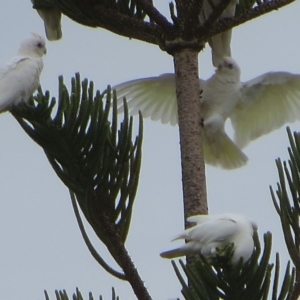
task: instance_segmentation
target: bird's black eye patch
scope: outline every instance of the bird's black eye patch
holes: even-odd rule
[[[38,44],[37,42],[37,47],[40,48],[44,47],[43,46],[43,45],[40,41]]]

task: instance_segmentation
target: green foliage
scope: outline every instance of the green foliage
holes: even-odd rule
[[[279,276],[280,266],[278,253],[276,256],[275,271],[273,283],[271,285],[271,274],[273,266],[269,263],[269,259],[271,248],[271,234],[269,233],[264,236],[265,247],[260,261],[258,261],[260,250],[259,240],[255,236],[255,248],[254,253],[250,261],[243,266],[242,264],[234,268],[226,265],[226,256],[231,256],[230,248],[221,250],[217,259],[209,262],[202,257],[195,261],[194,265],[186,266],[180,261],[181,266],[188,278],[189,284],[186,283],[174,261],[173,266],[177,275],[183,287],[182,292],[186,299],[192,300],[199,299],[266,299],[270,293],[270,286],[272,285],[271,300],[282,299],[289,299],[294,300],[299,299],[300,293],[300,205],[300,132],[296,132],[292,133],[289,127],[287,129],[290,145],[288,149],[290,158],[287,162],[283,162],[279,159],[275,160],[278,169],[279,179],[276,194],[270,186],[272,199],[276,210],[280,218],[287,248],[295,267],[290,272],[290,263],[287,265],[280,291],[278,291],[279,283]]]
[[[122,268],[133,268],[124,247],[130,224],[133,205],[137,189],[141,162],[142,132],[142,125],[139,129],[139,134],[132,143],[133,121],[129,117],[125,102],[124,118],[118,129],[116,94],[108,92],[105,97],[98,91],[94,94],[93,82],[89,83],[87,79],[80,81],[80,77],[78,73],[73,80],[70,94],[63,82],[63,78],[59,77],[59,95],[57,103],[54,98],[50,101],[49,92],[43,93],[40,88],[38,95],[32,99],[31,106],[18,106],[11,112],[29,136],[43,148],[50,163],[58,176],[69,189],[75,214],[83,237],[92,255],[111,274],[121,279],[125,279],[125,275],[114,270],[107,265],[91,244],[85,231],[77,205],[78,203],[85,217],[99,238],[107,247],[111,254]]]
[[[113,224],[124,241],[126,240],[130,223],[132,208],[137,188],[141,159],[142,127],[140,127],[139,136],[133,144],[131,140],[133,127],[132,118],[128,119],[127,110],[119,129],[117,127],[117,117],[116,98],[113,102],[111,97],[112,93],[108,93],[104,104],[103,97],[98,90],[94,96],[93,82],[88,83],[86,79],[81,82],[78,74],[72,80],[72,87],[70,96],[61,76],[59,80],[59,95],[56,114],[52,111],[55,106],[55,99],[50,100],[48,91],[44,96],[41,90],[34,100],[31,107],[18,107],[12,113],[23,128],[44,150],[50,163],[58,176],[76,197],[85,216],[94,229],[99,225],[96,219],[97,213],[104,212]],[[112,121],[108,121],[111,103],[113,103]],[[103,232],[96,230],[102,241],[107,238]],[[93,204],[87,203],[93,198]]]
[[[139,6],[135,0],[87,0],[83,3],[79,3],[84,1],[78,1],[77,5],[81,4],[80,8],[82,9],[87,5],[93,8],[100,9],[100,10],[104,9],[117,12],[122,15],[134,18],[139,20],[143,20],[146,15],[143,11]],[[34,7],[37,8],[53,7],[54,6],[59,8],[63,7],[64,8],[73,3],[74,5],[74,0],[35,0],[35,4]],[[83,13],[74,7],[73,8],[74,11],[75,9],[77,14]]]
[[[300,274],[300,227],[299,223],[300,209],[299,199],[300,193],[300,133],[296,132],[292,133],[289,127],[287,127],[287,131],[290,144],[288,150],[290,158],[287,162],[282,163],[279,157],[276,161],[279,177],[279,183],[277,183],[277,187],[276,196],[271,186],[270,188],[273,202],[277,212],[280,217],[281,222],[287,248],[291,258],[297,270],[296,277],[296,282],[293,294],[294,299],[298,299],[300,292],[299,284]]]
[[[90,4],[93,5],[98,5],[103,6],[106,8],[112,9],[117,11],[125,15],[139,19],[144,19],[145,15],[141,9],[140,9],[135,0],[99,0],[97,1],[92,1],[94,2]]]
[[[240,299],[247,300],[254,300],[267,299],[271,283],[271,274],[273,266],[269,261],[271,250],[272,237],[270,233],[264,234],[264,241],[265,247],[260,259],[259,258],[261,251],[259,240],[257,234],[254,235],[255,245],[254,252],[251,259],[244,265],[242,261],[236,266],[226,265],[224,253],[222,253],[221,257],[217,257],[213,262],[209,262],[203,257],[196,259],[194,263],[190,265],[186,265],[180,260],[180,264],[184,272],[188,279],[188,284],[184,279],[174,261],[172,263],[177,276],[182,286],[182,293],[187,300],[217,300],[221,299],[236,300]],[[278,296],[279,262],[279,258],[277,254],[275,272],[275,279],[273,285],[272,300],[278,299],[285,300],[291,299],[291,291],[293,286],[294,276],[294,270],[290,271],[290,265],[288,264],[286,270],[284,279]],[[227,260],[232,255],[232,247],[230,247],[224,252],[227,252]]]
[[[65,290],[61,291],[55,291],[56,299],[57,300],[69,300],[70,298],[68,296],[66,291]],[[77,287],[76,290],[76,294],[75,292],[72,296],[72,300],[84,300],[84,299],[81,293]],[[112,288],[112,300],[119,300],[119,297],[117,296],[116,295],[114,288]],[[90,291],[88,300],[96,300],[96,297],[95,299]],[[45,296],[46,300],[50,300],[50,299],[46,290],[45,292]],[[99,300],[103,300],[102,296],[99,296]]]

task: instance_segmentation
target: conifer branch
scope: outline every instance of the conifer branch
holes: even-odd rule
[[[204,26],[204,27],[209,28],[216,22],[223,12],[227,7],[229,4],[231,0],[222,0],[214,7],[212,7],[212,11],[207,20],[205,21]],[[210,2],[211,4],[213,3],[211,2]]]
[[[149,17],[152,22],[154,22],[162,28],[165,29],[171,28],[172,26],[172,24],[168,21],[166,17],[161,14],[153,5],[153,2],[148,0],[136,0],[137,3],[141,8]]]
[[[227,256],[217,257],[212,261],[208,261],[202,256],[192,264],[186,265],[180,260],[181,267],[187,277],[190,284],[188,285],[174,261],[172,263],[175,272],[182,286],[182,293],[187,300],[228,299],[251,299],[260,300],[267,299],[270,290],[271,276],[273,265],[269,263],[271,248],[271,234],[267,232],[264,236],[264,250],[260,258],[261,250],[257,232],[254,237],[255,243],[255,248],[251,260],[244,264],[241,262],[236,266],[231,266],[225,263],[230,259],[233,248],[228,248]],[[276,256],[275,278],[272,289],[272,299],[290,299],[295,274],[295,270],[290,270],[289,262],[287,265],[283,282],[278,297],[278,281],[280,268],[279,261],[279,255]]]
[[[219,13],[218,10],[217,12],[213,11],[209,19],[212,18],[210,25],[206,21],[204,25],[205,29],[202,29],[197,32],[197,36],[200,40],[203,36],[208,37],[205,40],[217,34],[235,27],[272,11],[277,10],[282,7],[288,5],[296,0],[267,0],[252,8],[242,12],[238,13],[235,17],[231,18],[225,18],[221,20],[213,22]],[[217,10],[217,6],[216,9]]]
[[[129,111],[125,108],[124,119],[118,129],[116,96],[109,92],[105,100],[98,90],[94,95],[94,88],[93,83],[86,80],[81,81],[78,73],[73,80],[70,94],[63,82],[63,78],[59,77],[59,94],[57,106],[54,105],[55,99],[50,100],[50,93],[43,94],[41,90],[29,107],[25,105],[13,108],[12,113],[23,128],[44,150],[49,161],[58,176],[70,190],[80,207],[85,217],[99,238],[105,245],[116,262],[123,269],[124,274],[117,272],[104,263],[99,257],[86,239],[89,248],[93,255],[104,268],[115,276],[128,281],[139,299],[151,299],[124,245],[130,225],[132,210],[137,188],[141,161],[142,133],[142,126],[140,126],[139,134],[132,143],[133,120],[127,116]],[[113,105],[112,120],[109,122],[111,102]],[[78,216],[75,205],[75,212]]]
[[[76,197],[74,193],[70,190],[70,195],[72,204],[76,218],[78,224],[80,229],[80,231],[87,246],[90,252],[97,262],[109,273],[115,277],[116,277],[122,280],[126,280],[126,278],[124,274],[117,271],[110,267],[99,254],[93,246],[84,228],[83,222],[82,222],[78,208],[75,197]]]
[[[296,268],[296,277],[291,299],[296,300],[300,295],[300,205],[299,203],[300,189],[300,133],[296,132],[292,133],[289,127],[287,127],[287,131],[290,144],[288,150],[290,158],[287,162],[282,163],[280,159],[276,160],[279,178],[279,183],[277,183],[276,195],[270,186],[271,195],[276,211],[280,217],[283,233],[289,254]]]
[[[56,300],[68,300],[71,298],[69,298],[67,293],[66,290],[55,290]],[[72,296],[72,300],[84,300],[84,299],[81,292],[80,292],[78,288],[76,288],[76,294],[75,292]],[[114,288],[112,288],[112,300],[120,300],[118,296],[117,296]],[[96,297],[95,299],[90,291],[88,300],[96,300]],[[48,291],[44,291],[45,296],[46,300],[50,300],[49,296],[47,292]],[[101,295],[99,298],[99,300],[104,300]]]
[[[165,17],[147,0],[141,0],[131,1],[129,5],[127,0],[119,1],[108,1],[110,5],[100,2],[96,2],[92,0],[35,0],[35,8],[52,7],[56,8],[76,22],[86,26],[103,28],[120,35],[158,45],[164,45],[170,43],[174,44],[176,40],[183,48],[188,46],[187,41],[192,41],[193,45],[197,41],[198,47],[192,46],[200,51],[204,43],[212,36],[241,24],[291,3],[296,0],[266,0],[253,8],[248,10],[244,10],[232,18],[228,18],[217,21],[218,17],[226,7],[230,0],[221,1],[215,8],[210,16],[204,26],[200,26],[195,11],[199,10],[201,6],[201,1],[194,1],[190,3],[191,7],[196,9],[191,11],[185,1],[179,0],[175,0],[177,13],[175,18],[174,5],[170,4],[171,16],[174,24],[169,23]],[[153,22],[148,22],[144,20],[146,13]],[[166,47],[161,48],[171,53]]]

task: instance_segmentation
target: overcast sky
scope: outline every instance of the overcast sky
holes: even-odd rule
[[[1,184],[0,237],[1,241],[0,262],[0,277],[1,299],[10,300],[21,299],[25,300],[44,299],[43,290],[47,290],[54,300],[54,289],[66,289],[70,295],[78,286],[87,300],[89,290],[96,296],[101,294],[107,299],[111,299],[111,286],[115,287],[121,299],[134,299],[130,286],[106,274],[88,252],[80,234],[72,209],[68,191],[52,170],[42,150],[26,134],[10,114],[0,115],[0,180]],[[174,273],[170,262],[159,257],[159,253],[173,246],[169,240],[183,229],[181,178],[179,151],[178,128],[165,125],[147,120],[145,123],[142,170],[131,229],[127,244],[128,250],[154,300],[169,299],[181,296],[179,283]],[[115,84],[135,78],[153,76],[173,71],[172,58],[155,46],[121,37],[101,29],[86,28],[64,17],[62,22],[64,38],[58,42],[48,42],[41,83],[44,90],[49,89],[52,96],[57,96],[57,77],[62,74],[68,86],[74,73],[79,71],[82,76],[94,81],[96,88],[103,90],[107,84]],[[274,243],[273,252],[280,251],[283,269],[288,258],[282,236],[280,224],[270,197],[269,185],[276,186],[278,176],[274,160],[278,157],[286,159],[288,142],[285,127],[254,142],[245,149],[250,161],[247,166],[239,170],[227,171],[207,166],[207,184],[210,213],[232,212],[247,215],[258,222],[260,236],[267,231],[272,231]],[[269,71],[284,71],[300,73],[299,51],[300,47],[300,1],[289,6],[247,23],[234,30],[232,45],[232,53],[242,69],[242,80],[246,81]],[[31,7],[30,1],[10,0],[3,3],[0,11],[1,29],[0,61],[4,63],[14,56],[18,49],[20,42],[33,31],[44,35],[43,24],[37,13]],[[214,73],[209,46],[200,55],[200,77],[206,79]],[[159,0],[159,7],[166,13],[169,1]],[[95,239],[96,248],[108,258],[105,249]],[[300,122],[291,125],[292,130],[300,130]]]

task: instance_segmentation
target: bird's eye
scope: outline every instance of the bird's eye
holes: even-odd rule
[[[42,48],[43,46],[43,44],[39,42],[37,45],[38,48]]]
[[[231,69],[233,68],[233,64],[228,64],[228,68]]]

